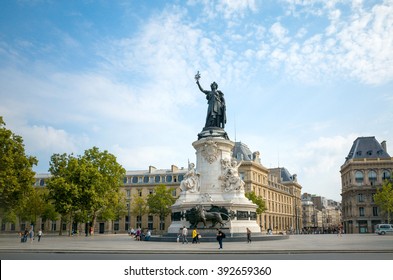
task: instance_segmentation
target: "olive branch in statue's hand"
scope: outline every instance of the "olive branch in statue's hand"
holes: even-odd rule
[[[198,82],[200,81],[198,80],[202,77],[201,76],[199,72],[198,70],[197,73],[195,76],[195,80]]]

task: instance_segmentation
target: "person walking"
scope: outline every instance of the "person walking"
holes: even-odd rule
[[[151,230],[148,230],[146,234],[144,239],[145,241],[149,241],[151,236]]]
[[[216,238],[218,242],[220,247],[219,248],[219,249],[223,249],[223,238],[225,238],[225,234],[219,229],[217,229],[217,236]]]
[[[338,232],[337,236],[342,237],[343,226],[340,222],[340,224],[338,228]]]
[[[39,243],[42,236],[43,233],[41,228],[38,232],[38,241]]]
[[[196,243],[195,244],[199,243],[199,242],[198,238],[199,234],[196,228],[194,228],[194,230],[192,232],[192,239],[193,237],[192,244]]]
[[[183,225],[182,234],[182,244],[184,244],[186,242],[188,245],[187,235],[188,233],[188,229],[184,226]]]
[[[248,227],[246,230],[247,230],[247,243],[251,243],[251,231]]]
[[[34,232],[33,227],[32,227],[29,232],[30,243],[32,243],[34,239]]]

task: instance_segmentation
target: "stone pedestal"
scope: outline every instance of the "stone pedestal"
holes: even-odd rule
[[[188,188],[181,185],[184,189],[172,208],[172,223],[168,229],[168,233],[178,233],[183,226],[190,227],[190,219],[188,214],[190,210],[196,207],[202,207],[208,212],[214,205],[214,209],[220,208],[224,224],[222,225],[217,224],[215,227],[220,227],[232,235],[244,235],[248,227],[253,233],[260,232],[260,228],[256,220],[256,208],[258,207],[245,197],[244,192],[244,183],[237,173],[237,163],[232,161],[232,150],[234,146],[234,142],[230,141],[223,130],[204,129],[199,135],[199,139],[192,144],[196,151],[196,157],[195,180],[190,182],[197,181],[197,186]],[[197,226],[197,228],[205,227],[201,221]],[[212,223],[208,222],[206,227],[211,227]]]

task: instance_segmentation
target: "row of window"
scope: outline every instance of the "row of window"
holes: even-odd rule
[[[145,176],[130,176],[124,177],[123,182],[125,184],[144,184],[153,183],[151,184],[160,183],[174,183],[181,182],[184,176],[185,175],[181,174],[179,175],[165,175]]]
[[[178,175],[166,175],[146,176],[132,176],[124,177],[123,182],[125,184],[146,184],[150,183],[154,184],[159,183],[175,183],[183,181],[184,175],[182,174]],[[41,187],[45,186],[45,179],[40,179],[36,181],[34,185],[37,186],[41,186]]]
[[[367,207],[360,206],[362,207],[358,207],[358,216],[362,216],[362,217],[366,216],[366,211],[366,209]],[[343,210],[343,213],[347,213],[343,216],[352,216],[352,212],[354,212],[357,210],[345,207]],[[379,216],[379,208],[380,207],[374,206],[372,208],[372,216],[375,217]],[[368,213],[367,215],[370,215],[371,213]]]
[[[377,207],[372,207],[372,214],[374,217],[379,216],[379,208]],[[359,207],[359,216],[365,216],[365,207]]]
[[[366,202],[366,199],[367,195],[362,194],[364,193],[359,193],[357,197],[358,198],[357,201],[360,202]],[[374,194],[372,194],[371,197],[371,202],[374,202]]]
[[[359,170],[355,172],[355,181],[358,183],[362,183],[364,180],[364,172]],[[368,173],[368,178],[369,182],[375,182],[377,179],[377,174],[374,170],[370,170]],[[391,175],[390,171],[384,169],[381,175],[381,179],[384,180],[390,179]]]
[[[383,150],[378,150],[376,153],[377,156],[381,156],[383,154]],[[373,151],[372,150],[368,150],[366,153],[366,155],[370,156],[373,155]],[[362,156],[362,151],[357,151],[356,154],[358,156]]]

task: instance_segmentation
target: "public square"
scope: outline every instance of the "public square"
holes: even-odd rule
[[[219,251],[217,242],[206,242],[202,239],[200,244],[192,244],[189,237],[188,244],[174,241],[170,242],[137,241],[125,234],[118,234],[114,235],[76,236],[44,236],[39,243],[37,239],[32,242],[21,243],[17,236],[5,235],[0,236],[0,256],[2,260],[7,259],[68,259],[67,255],[77,259],[95,258],[100,259],[132,259],[136,256],[143,259],[197,259],[202,258],[206,255],[212,255],[216,254],[227,255],[227,259],[242,259],[247,258],[260,259],[313,259],[315,255],[320,259],[349,259],[353,258],[368,259],[383,259],[393,260],[393,235],[380,236],[373,234],[345,234],[340,237],[335,234],[291,235],[287,239],[256,241],[250,243],[242,242],[224,242],[224,249]]]

